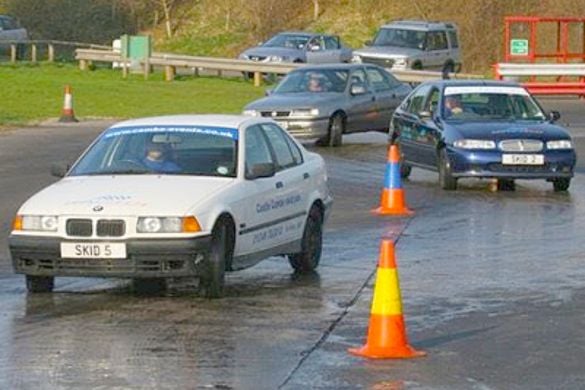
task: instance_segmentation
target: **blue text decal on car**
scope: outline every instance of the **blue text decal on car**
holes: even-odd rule
[[[113,137],[121,136],[130,134],[151,133],[193,133],[210,135],[229,138],[233,140],[238,140],[238,130],[233,128],[229,128],[210,126],[172,126],[158,125],[156,126],[135,126],[111,128],[104,136],[105,139]]]

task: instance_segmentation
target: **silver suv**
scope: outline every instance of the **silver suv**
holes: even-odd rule
[[[405,20],[407,21],[396,21],[381,27],[373,41],[366,42],[367,47],[354,51],[352,61],[372,63],[388,68],[400,70],[410,69],[421,70],[419,69],[437,70],[448,73],[459,71],[461,66],[459,41],[457,27],[451,23]]]

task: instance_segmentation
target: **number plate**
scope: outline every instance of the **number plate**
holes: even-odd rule
[[[126,258],[126,245],[123,243],[61,243],[61,258],[107,258],[122,259]]]
[[[502,154],[502,165],[544,165],[544,155],[534,154]]]

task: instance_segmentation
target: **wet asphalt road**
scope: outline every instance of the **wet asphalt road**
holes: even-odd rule
[[[135,294],[125,280],[58,278],[55,294],[27,296],[22,276],[12,274],[5,240],[14,211],[27,196],[54,180],[48,174],[50,162],[73,159],[107,123],[87,122],[73,126],[45,126],[0,134],[0,346],[0,389],[143,389],[148,388],[177,389],[582,389],[585,385],[585,239],[584,164],[581,160],[569,194],[555,194],[548,182],[520,182],[516,192],[491,192],[487,181],[463,181],[459,191],[447,194],[436,187],[436,174],[414,169],[411,179],[405,183],[409,205],[417,211],[413,218],[377,218],[368,211],[378,203],[384,171],[385,136],[373,133],[346,137],[342,149],[318,149],[327,162],[336,205],[326,229],[322,264],[317,275],[296,278],[285,259],[272,258],[248,270],[228,275],[226,299],[209,301],[196,297],[192,285],[178,280],[164,296],[142,296]],[[379,242],[382,235],[396,239],[404,309],[411,343],[430,354],[427,358],[409,361],[367,361],[347,355],[346,348],[362,344],[366,329]],[[585,116],[581,114],[584,103],[576,100],[550,100],[543,105],[560,110],[575,137],[579,155],[585,156]]]

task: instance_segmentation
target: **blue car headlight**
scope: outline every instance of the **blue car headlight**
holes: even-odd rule
[[[454,147],[464,149],[481,149],[488,150],[496,148],[496,144],[494,141],[490,140],[466,139],[462,139],[454,142],[453,145]]]
[[[555,140],[553,141],[548,141],[546,144],[547,149],[551,150],[572,149],[573,149],[573,146],[571,140]]]

